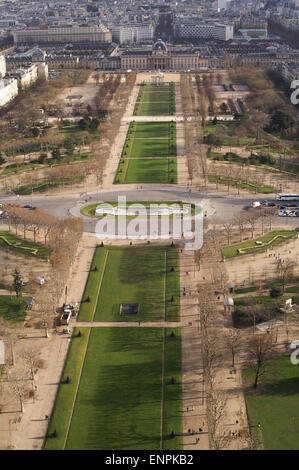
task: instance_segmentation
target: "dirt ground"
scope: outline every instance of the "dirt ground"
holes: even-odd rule
[[[276,273],[277,259],[287,260],[290,259],[295,262],[295,267],[294,274],[299,276],[299,239],[296,238],[271,248],[266,252],[227,259],[225,262],[226,269],[229,277],[229,282],[236,285],[248,285],[259,279],[272,279],[276,277]]]

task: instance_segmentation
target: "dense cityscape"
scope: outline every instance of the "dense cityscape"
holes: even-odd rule
[[[104,464],[121,464],[135,468],[146,464],[189,464],[198,464],[204,450],[299,450],[299,218],[299,0],[171,0],[156,2],[109,0],[48,1],[0,0],[0,450],[102,450]]]

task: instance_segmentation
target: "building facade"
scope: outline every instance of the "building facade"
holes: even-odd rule
[[[18,83],[17,79],[13,78],[8,78],[10,79],[4,79],[0,80],[0,108],[2,108],[8,105],[18,94]]]
[[[26,28],[13,32],[14,41],[16,45],[52,44],[83,43],[111,42],[112,38],[111,32],[103,25],[97,26],[82,26],[60,27],[54,28],[47,26],[40,28]]]
[[[111,27],[112,37],[113,41],[115,41],[120,44],[145,43],[151,42],[153,38],[154,32],[154,28],[153,24],[149,22],[149,23],[132,24],[124,25],[115,25]]]
[[[212,39],[224,41],[227,41],[233,38],[233,34],[234,30],[233,25],[224,24],[218,23],[213,23],[209,24],[203,23],[187,22],[189,23],[182,23],[176,24],[175,30],[177,38],[184,39],[189,39],[193,40],[202,39]]]
[[[6,62],[5,57],[4,55],[0,55],[0,78],[4,78],[4,77],[6,74]]]
[[[23,91],[29,88],[37,81],[38,77],[38,68],[36,64],[32,64],[22,68],[14,70],[10,75],[12,77],[16,79],[18,84],[19,89]]]

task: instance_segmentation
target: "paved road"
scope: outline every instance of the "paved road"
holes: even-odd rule
[[[125,196],[128,201],[180,201],[197,203],[209,208],[208,213],[208,219],[211,224],[216,222],[220,223],[231,219],[254,200],[258,199],[258,196],[228,195],[193,190],[190,192],[186,188],[164,184],[163,188],[152,185],[143,185],[140,189],[107,190],[96,192],[64,195],[60,194],[49,196],[38,195],[15,197],[17,196],[4,196],[0,197],[0,203],[4,204],[8,202],[26,204],[31,203],[41,209],[50,214],[60,217],[65,217],[69,215],[80,215],[80,208],[88,204],[105,201],[117,201],[118,196]],[[288,228],[299,226],[299,218],[277,217],[276,221],[276,225]],[[93,233],[96,220],[84,216],[84,231]]]

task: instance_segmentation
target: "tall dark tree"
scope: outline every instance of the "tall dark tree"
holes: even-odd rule
[[[13,274],[13,288],[16,293],[16,296],[18,297],[21,295],[23,283],[23,281],[20,273],[16,268]]]

